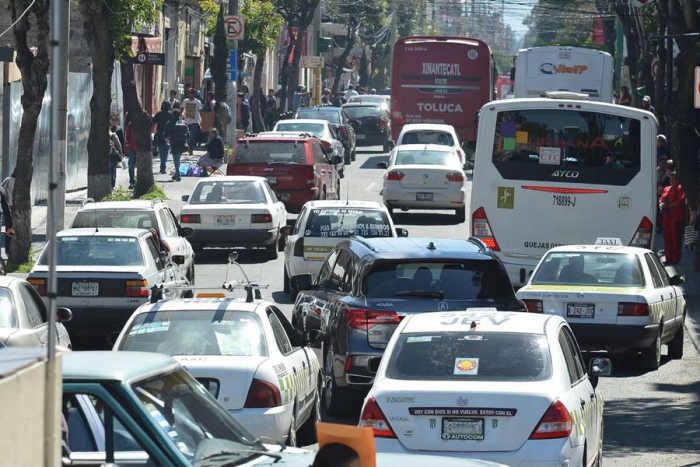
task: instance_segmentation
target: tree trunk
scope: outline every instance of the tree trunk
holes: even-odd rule
[[[251,99],[251,109],[254,126],[260,131],[265,131],[265,127],[260,104],[260,94],[259,90],[261,86],[262,78],[262,74],[265,62],[265,53],[261,53],[257,57],[254,69],[253,89]]]
[[[13,239],[12,249],[9,253],[9,263],[20,265],[28,261],[32,239],[31,218],[31,186],[33,174],[33,150],[38,118],[40,113],[44,96],[48,83],[49,57],[47,52],[49,33],[49,14],[50,2],[38,0],[32,8],[30,14],[26,15],[14,25],[15,46],[17,54],[16,63],[21,72],[23,89],[21,100],[23,111],[18,139],[17,159],[15,171],[16,177],[13,193],[13,225],[16,235]],[[36,20],[37,35],[36,40],[37,48],[36,55],[28,48],[27,33],[30,27],[29,19],[33,14]],[[15,21],[28,5],[16,0],[10,0],[11,21]]]
[[[293,110],[294,100],[294,94],[299,85],[299,64],[302,52],[302,39],[306,31],[306,27],[302,28],[297,28],[298,32],[296,40],[294,42],[294,53],[291,57],[291,64],[288,65],[287,72],[284,76],[287,76],[286,89],[283,82],[283,89],[285,89],[288,100],[292,102],[289,106],[289,110]]]
[[[110,34],[98,33],[109,29],[108,13],[104,10],[103,2],[99,0],[80,0],[79,6],[84,19],[83,28],[83,34],[90,49],[92,65],[92,74],[93,94],[90,101],[91,121],[87,145],[88,157],[88,179],[87,196],[99,201],[111,192],[111,180],[109,156],[109,121],[111,106],[111,83],[114,67],[114,49]]]
[[[334,80],[332,90],[332,94],[334,95],[338,92],[338,88],[341,77],[348,57],[354,45],[355,41],[355,36],[353,27],[348,26],[348,33],[347,37],[346,46],[341,55],[339,56],[336,70],[336,74]]]
[[[658,61],[657,62],[655,81],[655,89],[654,93],[655,97],[654,105],[656,110],[656,114],[659,122],[659,133],[668,133],[667,124],[667,107],[665,91],[667,53],[664,45],[665,41],[660,41],[657,50]],[[666,10],[667,0],[659,0],[656,6],[659,20],[657,34],[664,35],[666,31]]]
[[[288,87],[290,79],[291,67],[289,63],[291,54],[293,50],[296,50],[296,42],[292,33],[292,27],[288,26],[287,29],[287,35],[291,38],[286,50],[283,63],[280,72],[281,79],[280,94],[280,112],[284,112],[287,108],[288,94]]]
[[[135,83],[133,58],[125,57],[121,63],[122,88],[126,109],[129,113],[132,127],[136,140],[136,183],[134,190],[133,197],[138,198],[152,190],[154,186],[154,177],[152,169],[153,162],[152,157],[152,140],[151,129],[153,124],[151,116],[143,109],[138,97]]]

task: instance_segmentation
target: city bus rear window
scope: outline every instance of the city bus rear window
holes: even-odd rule
[[[543,181],[565,181],[569,183],[587,183],[624,186],[639,172],[641,161],[641,146],[640,121],[632,118],[602,113],[577,110],[553,109],[528,109],[523,110],[500,112],[497,117],[492,158],[494,165],[504,179]]]

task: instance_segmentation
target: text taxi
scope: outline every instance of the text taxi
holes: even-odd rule
[[[515,294],[526,303],[529,312],[559,315],[567,320],[582,348],[594,350],[625,351],[641,351],[641,360],[646,369],[657,370],[660,364],[661,344],[668,344],[668,356],[676,360],[683,357],[683,326],[686,313],[686,304],[681,286],[685,281],[682,275],[670,275],[654,252],[640,248],[621,246],[619,239],[600,238],[595,245],[571,245],[551,249],[541,259],[528,283]]]
[[[412,315],[405,318],[393,335],[382,360],[373,386],[365,400],[359,425],[373,428],[378,451],[403,452],[429,452],[452,456],[472,456],[513,466],[583,466],[600,465],[602,460],[603,418],[603,399],[596,389],[598,376],[609,375],[613,367],[608,359],[593,358],[587,370],[572,331],[562,317],[509,312],[469,310],[463,312]]]

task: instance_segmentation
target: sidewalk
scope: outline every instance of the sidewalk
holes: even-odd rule
[[[691,339],[696,349],[700,353],[700,272],[693,271],[693,251],[689,249],[683,249],[681,262],[675,267],[678,273],[685,275],[686,281],[685,288],[685,296],[687,304],[687,314],[685,323],[685,327],[688,335]]]

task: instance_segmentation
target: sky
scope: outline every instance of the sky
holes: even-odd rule
[[[522,24],[523,19],[529,14],[534,4],[538,3],[538,0],[503,0],[505,8],[504,19],[506,23],[510,25],[515,33],[522,38],[528,29],[527,27]]]

